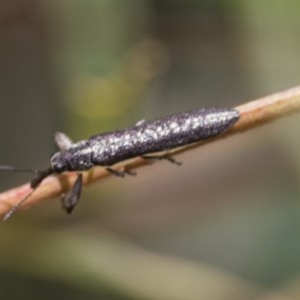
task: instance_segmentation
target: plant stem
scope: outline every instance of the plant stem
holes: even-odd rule
[[[300,112],[300,86],[275,94],[253,101],[241,105],[235,108],[240,112],[240,118],[236,124],[228,131],[224,134],[211,139],[176,149],[167,153],[171,156],[181,153],[186,152],[192,149],[197,148],[203,145],[234,134],[248,130],[296,112]],[[27,208],[48,199],[56,197],[69,190],[74,183],[77,177],[76,173],[69,172],[58,176],[52,176],[46,179],[36,191],[22,206],[22,208]],[[0,216],[3,216],[25,196],[31,191],[30,184],[26,184],[1,193],[0,194]],[[111,175],[103,167],[96,167],[91,170],[83,173],[83,182],[85,186],[101,180]],[[139,157],[117,164],[114,168],[118,170],[130,170],[149,165],[149,162]]]

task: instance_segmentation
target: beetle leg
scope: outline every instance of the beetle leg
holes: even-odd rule
[[[70,148],[73,143],[71,139],[64,133],[60,132],[55,132],[53,136],[54,142],[56,146],[57,146],[59,150],[66,150]]]
[[[172,157],[166,154],[162,154],[164,155],[142,155],[142,158],[146,160],[152,161],[161,160],[166,160],[178,166],[181,166],[182,164],[183,163],[176,160]]]
[[[61,198],[61,201],[63,209],[67,212],[66,213],[70,214],[78,203],[79,202],[82,188],[82,174],[78,174],[78,176],[74,184],[67,194]]]
[[[136,173],[130,170],[116,170],[112,168],[108,167],[105,167],[106,170],[113,175],[117,176],[118,177],[122,177],[122,178],[126,176],[124,175],[128,175],[135,176],[136,174]]]

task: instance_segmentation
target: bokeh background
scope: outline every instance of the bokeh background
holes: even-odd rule
[[[200,148],[176,157],[184,165],[179,168],[164,161],[138,170],[138,177],[111,178],[84,190],[80,204],[71,216],[66,216],[60,208],[59,199],[54,199],[24,212],[15,214],[9,221],[0,225],[0,299],[107,299],[111,300],[136,299],[211,299],[300,299],[300,195],[299,116],[295,115],[254,130]],[[32,0],[0,0],[0,163],[25,167],[44,168],[48,166],[50,154],[55,150],[51,137],[55,130],[64,131],[76,141],[97,133],[129,126],[141,119],[150,119],[172,113],[208,106],[231,107],[299,84],[300,22],[300,1],[194,0],[71,0],[36,1]],[[29,175],[1,173],[1,191],[31,180]]]

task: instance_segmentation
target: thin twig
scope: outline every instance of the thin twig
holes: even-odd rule
[[[241,105],[235,108],[240,112],[240,119],[229,131],[222,135],[205,141],[182,147],[168,153],[173,156],[180,153],[185,152],[203,145],[217,140],[255,127],[287,115],[300,111],[300,86],[275,94]],[[37,190],[22,206],[22,208],[27,208],[48,199],[56,197],[67,191],[73,184],[77,177],[76,173],[69,172],[58,176],[52,176],[46,179]],[[3,216],[27,194],[31,191],[30,186],[31,185],[28,184],[0,193],[0,216]],[[83,182],[85,186],[101,180],[111,175],[104,168],[96,167],[91,170],[83,174]],[[142,158],[138,157],[121,163],[114,166],[119,170],[131,170],[150,164]]]

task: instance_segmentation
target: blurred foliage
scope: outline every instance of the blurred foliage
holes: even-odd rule
[[[2,297],[13,299],[53,299],[151,299],[299,299],[300,242],[299,193],[300,173],[299,142],[295,134],[300,126],[299,117],[295,116],[248,133],[204,147],[177,158],[185,163],[180,169],[162,162],[139,171],[137,178],[114,179],[84,191],[82,201],[71,217],[65,216],[52,201],[42,206],[17,214],[8,222],[0,226],[0,285]],[[300,77],[299,60],[299,1],[255,1],[139,0],[33,1],[2,0],[0,4],[0,109],[1,159],[3,164],[42,168],[48,165],[49,155],[54,149],[50,136],[56,130],[66,131],[75,140],[86,138],[93,134],[128,126],[143,118],[148,119],[175,112],[206,106],[234,106],[251,99],[297,85]],[[2,174],[1,185],[3,189],[25,181],[24,174]]]

